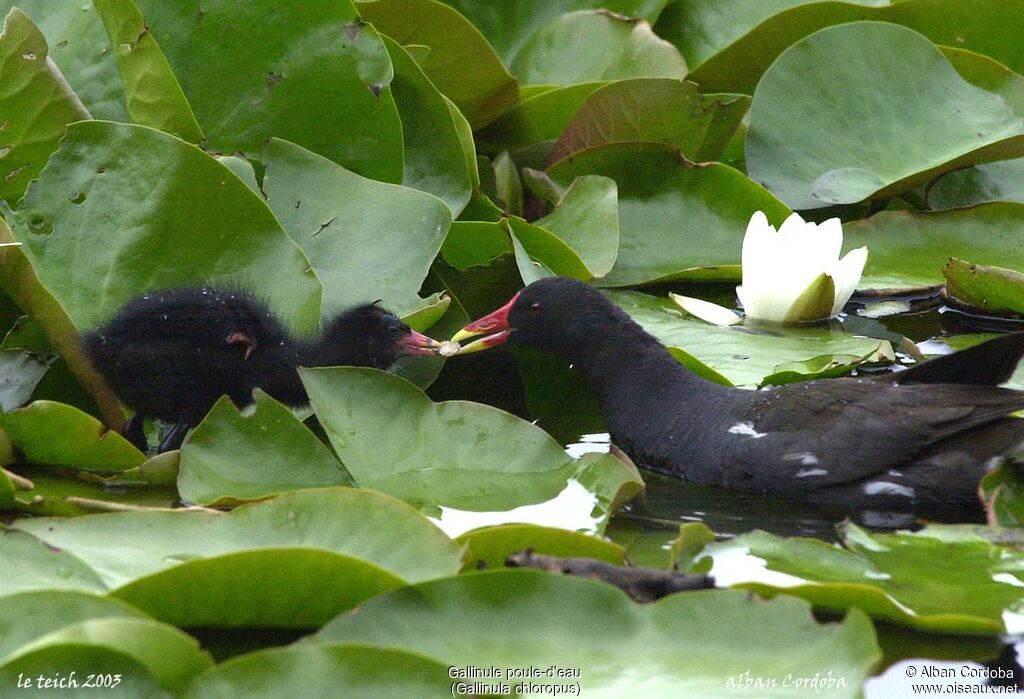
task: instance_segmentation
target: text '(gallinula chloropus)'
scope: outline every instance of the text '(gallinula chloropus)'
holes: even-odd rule
[[[1024,350],[1024,333],[1009,334],[965,350],[880,377],[825,379],[755,391],[724,387],[701,378],[676,361],[661,344],[596,289],[573,279],[555,277],[533,282],[500,309],[466,326],[453,340],[485,336],[462,348],[461,354],[506,343],[537,348],[558,355],[577,367],[596,390],[612,441],[640,465],[696,483],[743,491],[786,496],[854,511],[910,512],[954,519],[978,518],[982,512],[977,493],[979,480],[995,460],[1024,439],[1024,421],[1009,414],[1024,407],[1024,393],[997,387],[1009,378]]]
[[[179,447],[188,428],[196,425],[223,394],[241,408],[253,403],[252,391],[258,387],[277,400],[293,407],[309,403],[297,367],[347,365],[386,368],[402,355],[433,355],[439,343],[411,329],[394,315],[374,304],[357,306],[330,319],[319,336],[309,340],[293,337],[264,305],[245,292],[205,287],[186,287],[143,294],[124,305],[113,318],[83,338],[89,358],[124,404],[136,412],[124,432],[140,448],[147,446],[141,423],[148,416],[176,425],[160,445],[159,452]]]

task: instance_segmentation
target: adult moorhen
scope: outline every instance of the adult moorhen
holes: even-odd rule
[[[316,339],[306,340],[293,337],[263,304],[244,292],[207,287],[185,287],[143,294],[125,304],[110,320],[84,337],[85,352],[119,398],[136,413],[125,429],[126,436],[141,449],[147,446],[142,424],[145,417],[153,417],[174,424],[157,451],[162,452],[179,447],[188,429],[198,424],[220,396],[227,395],[240,408],[253,403],[252,390],[258,387],[289,406],[303,406],[309,401],[296,367],[347,365],[386,368],[402,355],[433,355],[439,343],[412,330],[396,317],[375,304],[360,305],[334,317]]]
[[[701,378],[676,361],[659,342],[596,289],[573,279],[553,277],[531,283],[500,309],[466,326],[452,340],[487,335],[460,349],[461,354],[506,343],[534,347],[557,355],[579,368],[596,390],[612,440],[641,466],[697,483],[744,491],[797,498],[850,511],[924,514],[953,519],[976,519],[981,513],[977,483],[996,458],[1024,439],[1024,420],[1008,416],[1024,406],[1024,393],[996,387],[1010,376],[1024,351],[1024,332],[1009,334],[971,348],[880,377],[818,380],[755,391],[724,387]]]

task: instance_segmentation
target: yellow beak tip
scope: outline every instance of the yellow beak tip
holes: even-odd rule
[[[475,332],[462,329],[450,338],[450,341],[458,343],[464,340],[469,338],[474,337],[480,334]]]

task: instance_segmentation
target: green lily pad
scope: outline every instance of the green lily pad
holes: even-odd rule
[[[46,345],[60,352],[61,358],[56,365],[58,369],[66,367],[94,402],[96,409],[108,425],[117,428],[123,424],[123,415],[118,399],[104,382],[85,356],[78,333],[64,308],[40,282],[36,272],[20,247],[0,247],[0,286],[20,308],[30,313],[35,323],[45,335]],[[0,242],[13,242],[13,235],[6,222],[0,219]]]
[[[383,306],[401,315],[423,306],[418,291],[451,223],[451,213],[440,199],[413,189],[369,180],[294,144],[273,139],[265,152],[266,173],[263,186],[269,205],[288,233],[305,251],[324,284],[324,311],[335,312],[353,305],[381,299]]]
[[[106,593],[106,587],[98,574],[85,562],[72,553],[48,546],[34,536],[4,527],[0,532],[0,558],[11,573],[0,578],[0,597],[5,597],[12,594],[47,589],[74,590],[99,593]]]
[[[931,184],[927,190],[927,200],[929,208],[935,210],[966,207],[988,202],[1001,201],[1024,202],[1024,159],[1015,159],[980,164],[947,173]],[[972,84],[1002,96],[1017,114],[1024,114],[1024,78],[993,59],[964,49],[939,46],[942,51],[961,75]]]
[[[692,68],[689,78],[709,90],[733,91],[752,94],[760,77],[776,57],[787,47],[823,27],[853,21],[878,18],[871,6],[888,6],[892,0],[846,0],[842,2],[815,0],[721,0],[713,5],[697,0],[677,0],[660,16],[655,28],[659,35],[676,45]]]
[[[928,190],[928,206],[934,210],[941,210],[974,206],[990,202],[1009,202],[1024,203],[1024,159],[1015,158],[1008,160],[981,164],[948,173],[937,180]]]
[[[97,581],[112,594],[165,621],[186,626],[314,626],[377,593],[403,584],[455,573],[461,565],[461,550],[434,526],[409,507],[377,492],[340,488],[288,492],[271,500],[241,507],[228,514],[213,512],[126,512],[68,519],[42,518],[19,520],[15,526],[63,552],[92,574],[88,582]],[[82,588],[84,583],[67,572],[56,582],[50,576],[55,562],[43,568],[43,579],[22,581],[14,590],[47,587]],[[6,550],[0,552],[7,565],[14,565]]]
[[[0,665],[0,682],[12,687],[22,677],[52,677],[56,667],[72,688],[81,688],[83,695],[94,694],[97,688],[109,690],[127,691],[127,696],[146,696],[140,690],[158,688],[172,692],[180,690],[191,678],[214,665],[209,653],[200,649],[199,642],[176,628],[150,619],[122,617],[88,619],[67,625],[22,646]],[[91,676],[94,683],[92,689],[86,685]],[[78,685],[70,685],[75,678]],[[151,683],[157,687],[147,687]]]
[[[288,408],[258,389],[255,393],[255,409],[244,416],[227,397],[222,397],[182,444],[178,488],[183,500],[201,504],[222,506],[270,496],[284,491],[305,488],[351,485],[352,480],[343,467],[318,438],[303,425]]]
[[[0,662],[17,653],[18,649],[39,638],[68,625],[91,619],[106,618],[145,618],[143,613],[120,601],[84,592],[65,590],[43,590],[15,594],[4,597],[0,610],[0,623],[6,630],[0,642]]]
[[[951,256],[971,260],[977,264],[994,265],[1024,271],[1024,247],[1020,246],[1020,231],[1024,221],[1024,204],[1008,203],[992,203],[968,209],[935,212],[886,211],[866,219],[847,224],[844,228],[844,251],[866,245],[870,253],[858,289],[912,289],[943,284],[942,269]]]
[[[0,416],[0,425],[27,463],[85,470],[121,471],[138,466],[146,460],[146,456],[117,432],[108,430],[95,418],[71,406],[57,402],[40,400]]]
[[[789,213],[785,206],[757,184],[731,168],[717,163],[697,167],[683,160],[675,149],[659,144],[630,144],[608,145],[578,153],[551,166],[547,171],[556,182],[568,186],[576,176],[599,175],[615,180],[618,188],[619,250],[615,266],[601,281],[601,286],[625,286],[677,279],[717,279],[738,280],[742,240],[751,212],[761,209],[771,222],[779,226]]]
[[[537,144],[554,144],[590,94],[608,83],[604,82],[590,82],[580,84],[554,88],[524,98],[521,102],[477,133],[476,138],[477,146],[481,153],[496,154],[502,151],[516,152]]]
[[[196,678],[182,696],[188,699],[205,699],[256,696],[279,699],[322,695],[327,687],[334,696],[371,697],[376,699],[437,698],[450,697],[452,682],[448,675],[449,667],[439,662],[414,654],[379,646],[368,646],[352,644],[308,644],[301,646],[266,649],[233,658],[217,666],[214,670]]]
[[[0,71],[4,76],[4,87],[0,94],[0,108],[4,116],[4,127],[0,145],[0,197],[12,204],[19,200],[32,180],[39,174],[50,155],[56,148],[67,124],[91,117],[68,84],[54,62],[48,60],[49,47],[41,31],[20,9],[15,8],[6,16],[3,32],[0,36]]]
[[[483,34],[494,48],[506,66],[511,65],[524,44],[539,30],[550,21],[564,14],[577,11],[602,8],[629,17],[641,17],[652,23],[667,4],[667,0],[518,0],[514,3],[493,3],[476,0],[442,0],[462,13]]]
[[[940,46],[938,47],[961,76],[970,83],[985,90],[1000,95],[1018,115],[1024,113],[1024,78],[1011,70],[1003,64],[987,56],[958,47]]]
[[[133,0],[99,0],[96,5],[115,51],[125,93],[127,111],[134,122],[174,134],[189,142],[197,143],[203,140],[203,134],[188,103],[163,54]]]
[[[372,369],[344,367],[299,370],[315,411],[339,457],[360,486],[386,492],[439,515],[440,525],[448,531],[462,531],[486,524],[511,521],[547,523],[553,519],[563,528],[599,531],[616,508],[643,488],[636,470],[605,454],[574,461],[552,438],[536,426],[490,406],[460,401],[434,403],[413,385],[396,376]]]
[[[473,221],[456,221],[451,226],[441,249],[441,254],[447,263],[459,270],[464,270],[473,266],[486,265],[498,257],[511,251],[511,246],[507,226],[504,221],[495,222]]]
[[[209,148],[228,153],[240,151],[255,157],[270,136],[291,141],[365,176],[389,182],[401,182],[403,165],[402,126],[388,85],[394,75],[387,51],[375,29],[363,23],[350,0],[311,7],[260,0],[239,6],[230,0],[204,0],[200,14],[195,7],[156,0],[136,0],[150,32],[163,51],[206,136]]]
[[[677,348],[685,353],[675,355],[692,371],[713,381],[717,375],[734,385],[760,385],[772,381],[807,380],[829,374],[832,367],[822,366],[814,359],[829,355],[846,355],[853,358],[845,365],[844,374],[865,360],[874,358],[879,354],[892,355],[888,341],[854,336],[828,326],[758,327],[754,329],[735,326],[721,327],[685,318],[671,301],[629,291],[611,291],[606,294],[637,322],[672,350]]]
[[[984,313],[1024,315],[1024,274],[1001,267],[974,264],[952,257],[943,268],[942,272],[946,280],[945,291],[959,303],[979,310]]]
[[[679,149],[690,161],[701,162],[715,159],[722,151],[738,127],[750,103],[750,99],[742,95],[701,95],[695,83],[670,79],[643,78],[616,81],[591,93],[553,147],[550,160],[554,162],[576,152],[614,142],[643,142],[664,143]]]
[[[504,524],[477,529],[456,538],[456,542],[466,547],[466,569],[473,570],[481,563],[488,568],[500,568],[511,554],[528,549],[540,554],[565,557],[580,557],[593,558],[617,565],[625,565],[625,550],[619,545],[598,537],[560,529],[527,524]]]
[[[128,121],[123,89],[110,42],[94,4],[54,3],[49,0],[1,0],[0,14],[6,15],[15,6],[28,15],[42,32],[50,49],[49,56],[57,65],[74,92],[94,118],[118,121]]]
[[[529,284],[538,278],[535,273],[524,270],[524,265],[541,265],[544,270],[543,276],[561,275],[589,281],[594,275],[581,258],[579,254],[560,237],[543,227],[529,223],[517,217],[511,217],[505,220],[512,238],[513,245],[523,276],[524,284]],[[582,229],[577,225],[579,221],[565,220],[564,225],[582,236],[588,236],[588,231]],[[599,235],[593,236],[601,246],[600,234],[608,232],[607,226],[602,232],[600,224],[597,229]]]
[[[400,45],[385,35],[383,40],[391,58],[395,73],[390,87],[402,119],[405,154],[404,172],[402,182],[406,186],[433,194],[444,201],[456,217],[469,201],[472,190],[480,183],[475,180],[476,161],[467,157],[456,122],[461,119],[467,134],[470,128],[461,114],[449,107],[450,102],[440,93],[420,67]],[[471,132],[468,137],[468,151],[473,152]]]
[[[371,600],[356,613],[338,617],[310,639],[314,642],[354,642],[379,644],[436,658],[454,667],[540,668],[549,673],[525,682],[573,686],[585,697],[621,697],[637,690],[640,677],[646,697],[698,696],[707,698],[737,696],[744,675],[775,679],[772,696],[806,696],[806,689],[782,689],[783,677],[827,676],[836,680],[829,690],[836,697],[859,697],[863,680],[880,655],[870,623],[864,615],[854,609],[842,623],[821,625],[814,621],[805,602],[784,597],[767,603],[737,592],[703,591],[671,595],[650,605],[635,605],[619,589],[594,581],[523,570],[496,570],[449,578],[404,589]],[[510,677],[513,692],[523,681]]]
[[[1002,98],[965,82],[931,41],[911,30],[890,24],[863,22],[830,27],[800,41],[781,55],[760,81],[752,102],[746,146],[746,163],[749,174],[795,209],[812,209],[889,197],[910,191],[944,173],[974,164],[1024,155],[1024,125]],[[821,140],[820,133],[835,133],[835,138]],[[825,75],[819,67],[826,64],[833,66]],[[907,133],[916,134],[911,141],[902,136]]]
[[[203,151],[177,138],[146,127],[91,121],[72,124],[61,146],[28,191],[17,213],[15,232],[42,283],[55,296],[79,329],[94,327],[113,314],[124,302],[145,291],[190,283],[217,283],[244,287],[259,279],[260,296],[294,329],[312,330],[320,313],[320,285],[301,250],[285,234],[264,201],[232,173]]]
[[[356,5],[363,18],[373,23],[377,29],[404,46],[419,45],[430,48],[427,56],[418,62],[433,84],[455,104],[474,129],[481,127],[518,103],[518,86],[514,77],[508,73],[493,49],[479,32],[466,18],[443,3],[432,0],[359,0]]]
[[[865,20],[884,21],[904,25],[926,36],[935,43],[966,48],[976,53],[989,55],[1019,72],[1024,72],[1024,54],[1010,29],[1024,7],[1020,1],[981,0],[968,4],[955,0],[849,0],[841,2],[813,0],[725,0],[709,5],[698,0],[681,0],[669,6],[655,27],[658,34],[676,45],[693,68],[689,78],[711,90],[734,91],[750,94],[767,68],[789,45],[827,26]]]
[[[710,572],[719,586],[740,586],[770,597],[781,593],[801,597],[822,609],[842,611],[856,606],[875,617],[926,631],[959,634],[1020,633],[1024,626],[1024,553],[992,543],[976,535],[970,527],[931,527],[912,533],[872,534],[848,523],[840,530],[845,548],[838,548],[817,539],[801,538],[786,539],[757,531],[723,542],[710,543],[682,565],[689,572]]]
[[[827,354],[801,361],[783,363],[775,367],[775,373],[766,376],[762,381],[762,385],[780,385],[813,379],[838,377],[848,374],[852,369],[861,364],[872,359],[877,353],[873,352],[866,357],[844,354]],[[896,358],[892,356],[888,359],[892,361]]]
[[[1024,480],[1021,476],[1019,466],[1011,463],[1004,463],[984,476],[980,486],[990,525],[1009,527],[1024,527]]]
[[[550,231],[564,241],[580,258],[592,278],[604,277],[612,268],[618,255],[619,239],[619,229],[617,187],[613,179],[597,176],[583,176],[575,179],[565,191],[551,213],[535,221],[534,225]]]
[[[559,15],[545,24],[523,45],[510,65],[510,71],[526,85],[569,85],[599,81],[646,77],[683,78],[687,71],[686,64],[676,48],[656,35],[645,20],[625,17],[603,9],[599,10],[584,10]]]

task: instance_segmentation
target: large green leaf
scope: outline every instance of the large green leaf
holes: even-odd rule
[[[399,44],[387,37],[383,37],[394,67],[394,77],[391,84],[391,90],[402,119],[405,154],[405,162],[402,183],[406,186],[434,194],[446,203],[454,216],[458,215],[469,201],[471,193],[478,182],[474,182],[475,160],[470,161],[463,149],[455,119],[464,119],[437,89],[413,58]],[[468,148],[472,152],[472,138],[470,133]]]
[[[15,6],[29,15],[42,32],[50,49],[49,56],[57,65],[76,95],[95,118],[126,122],[125,97],[110,42],[97,11],[92,3],[54,2],[50,0],[0,0],[0,13],[5,15]]]
[[[965,81],[931,42],[912,30],[884,23],[864,22],[827,28],[801,41],[782,54],[760,80],[752,102],[746,146],[746,165],[751,177],[760,182],[794,209],[811,209],[885,198],[911,190],[942,174],[972,164],[1024,155],[1024,126],[1004,100]]]
[[[616,142],[638,142],[665,143],[678,149],[690,160],[700,162],[716,159],[738,127],[750,103],[747,97],[739,95],[701,95],[693,82],[654,78],[642,78],[614,82],[591,93],[557,141],[550,156],[552,162],[582,150]]]
[[[1024,203],[1024,158],[1015,158],[1008,160],[981,164],[954,171],[942,176],[928,189],[927,200],[929,208],[935,210],[968,207],[991,202],[1009,202]]]
[[[307,330],[315,327],[320,311],[320,285],[301,250],[288,238],[263,200],[223,165],[198,148],[167,134],[145,127],[92,121],[73,124],[59,149],[27,192],[17,215],[15,234],[44,286],[55,296],[79,329],[92,328],[115,312],[125,301],[145,291],[190,283],[217,283],[231,286],[258,287],[260,296],[293,328]]]
[[[476,138],[478,148],[482,153],[495,154],[505,151],[515,152],[539,144],[554,144],[589,95],[607,83],[603,82],[592,82],[551,89],[526,97],[512,109],[503,114],[479,132]]]
[[[1024,52],[1013,28],[1024,9],[1022,0],[977,0],[967,3],[960,0],[846,0],[839,2],[816,0],[718,0],[711,4],[698,0],[680,0],[668,7],[656,27],[658,33],[678,46],[693,69],[689,77],[705,89],[751,93],[762,75],[775,58],[793,43],[827,26],[863,20],[885,21],[903,25],[921,33],[937,44],[960,47],[993,57],[1018,72],[1024,72]]]
[[[271,500],[241,507],[228,514],[213,512],[126,512],[68,519],[44,518],[20,520],[14,525],[79,561],[116,596],[157,617],[179,625],[274,626],[313,626],[373,595],[409,581],[418,581],[454,573],[461,565],[460,549],[424,518],[404,504],[373,491],[329,488],[286,493]],[[43,580],[22,582],[14,590],[44,587],[84,587],[66,571],[62,580],[54,581],[45,567]],[[15,549],[0,551],[5,566],[16,565]]]
[[[569,85],[599,81],[646,77],[683,78],[687,71],[685,62],[675,47],[656,36],[646,21],[622,16],[606,10],[583,10],[558,16],[541,27],[520,49],[510,67],[512,73],[527,85]]]
[[[437,0],[358,0],[357,7],[363,18],[371,22],[382,32],[404,46],[413,45],[429,47],[429,53],[419,62],[423,70],[437,88],[456,104],[474,129],[484,125],[516,104],[518,97],[518,83],[505,69],[494,50],[475,27],[465,17]]]
[[[996,265],[1024,272],[1024,248],[1020,244],[1020,232],[1024,222],[1024,203],[992,203],[968,209],[933,212],[888,211],[845,225],[845,250],[867,245],[869,253],[863,276],[857,288],[907,289],[943,284],[942,268],[951,256],[981,264]]]
[[[941,271],[946,280],[945,289],[947,294],[961,304],[988,314],[1024,316],[1024,274],[1001,267],[981,265],[951,257]]]
[[[992,543],[976,535],[971,527],[935,526],[913,533],[871,534],[848,523],[842,531],[845,548],[839,548],[817,539],[787,539],[756,531],[725,542],[711,543],[684,564],[685,570],[709,572],[720,586],[738,585],[768,596],[783,593],[802,597],[822,609],[842,611],[856,606],[873,616],[931,632],[981,634],[1020,633],[1024,628],[1024,553]]]
[[[514,3],[482,2],[478,0],[442,0],[452,6],[471,21],[474,26],[486,37],[506,65],[510,65],[524,44],[546,23],[562,14],[583,10],[603,8],[629,17],[641,17],[653,23],[666,4],[668,0],[518,0]]]
[[[133,0],[94,0],[116,52],[118,68],[121,74],[128,112],[134,122],[174,134],[196,144],[203,139],[203,134],[187,101],[165,58]]]
[[[367,179],[294,144],[274,139],[264,152],[266,171],[263,185],[268,203],[290,236],[303,248],[324,284],[324,312],[334,312],[352,305],[381,299],[384,306],[401,315],[423,306],[418,292],[431,263],[440,248],[452,218],[451,213],[441,200],[416,190]]]
[[[120,601],[84,592],[65,590],[42,590],[15,594],[4,597],[0,610],[0,626],[6,630],[0,641],[0,660],[8,658],[23,646],[42,636],[68,625],[95,618],[145,618],[142,613]]]
[[[553,165],[548,171],[552,178],[565,186],[580,175],[601,175],[615,180],[618,186],[619,218],[619,252],[614,268],[600,283],[609,286],[624,286],[680,278],[713,278],[738,279],[742,238],[752,211],[764,210],[770,221],[778,225],[789,213],[788,209],[768,192],[732,168],[717,163],[699,166],[686,162],[675,149],[663,145],[630,143],[609,145],[577,153]]]
[[[243,151],[255,157],[269,136],[290,140],[368,177],[398,183],[402,176],[402,127],[388,86],[393,74],[387,51],[375,30],[361,22],[351,0],[314,5],[260,0],[239,5],[231,0],[210,0],[166,3],[161,0],[137,0],[150,32],[162,49],[205,134],[209,147],[225,152]]]
[[[677,0],[660,16],[656,28],[657,33],[676,45],[692,68],[690,78],[710,90],[725,90],[752,93],[759,77],[784,48],[816,30],[828,25],[870,18],[869,6],[888,6],[891,0],[849,0],[845,2],[833,2],[818,0],[720,0],[712,5],[698,0]],[[759,45],[748,40],[754,34],[762,38]],[[769,34],[763,30],[770,26],[773,31]]]
[[[51,676],[57,667],[65,679],[78,681],[70,687],[84,689],[83,695],[93,694],[96,687],[109,691],[116,688],[118,695],[145,696],[140,690],[148,690],[151,696],[156,687],[146,687],[149,681],[165,691],[178,691],[194,676],[212,667],[213,662],[208,652],[200,649],[199,642],[176,628],[150,619],[122,617],[88,619],[67,625],[21,647],[0,665],[0,681],[9,687],[24,676],[31,678]],[[94,682],[92,689],[86,685],[91,676]]]
[[[965,207],[987,202],[1002,201],[1024,202],[1024,158],[1016,158],[1008,160],[979,164],[947,173],[929,185],[925,193],[929,209],[936,210]],[[961,75],[974,85],[1002,96],[1018,115],[1024,115],[1024,77],[1012,71],[1004,65],[986,56],[959,48],[940,46],[940,48]]]
[[[37,274],[19,246],[0,246],[0,285],[22,310],[30,313],[35,324],[45,334],[45,344],[61,353],[60,363],[68,368],[94,401],[107,426],[118,430],[123,424],[123,414],[118,400],[85,356],[80,342],[79,335],[66,311],[40,282]],[[0,243],[14,242],[13,235],[6,221],[0,220]]]
[[[21,198],[29,184],[42,169],[51,153],[55,150],[67,124],[74,121],[90,118],[88,112],[73,92],[54,62],[48,59],[49,48],[41,30],[19,9],[15,8],[6,16],[3,32],[0,36],[0,74],[4,75],[0,88],[0,111],[3,115],[3,127],[0,139],[0,197],[13,205]]]
[[[607,177],[593,176],[583,176],[574,180],[562,196],[551,213],[535,221],[535,226],[551,231],[575,252],[586,266],[591,277],[602,277],[610,271],[617,257],[619,244],[619,229],[617,187],[615,181]]]
[[[197,677],[182,696],[188,699],[229,699],[242,696],[257,696],[267,699],[287,699],[318,696],[372,697],[376,699],[441,698],[451,696],[451,680],[448,675],[449,666],[422,656],[380,646],[367,646],[351,644],[307,644],[301,646],[267,649],[233,658],[221,664],[213,671]]]
[[[818,625],[804,601],[782,598],[767,603],[737,592],[703,591],[671,595],[647,606],[633,603],[618,589],[594,581],[521,570],[498,570],[460,576],[403,589],[371,600],[356,613],[340,616],[311,638],[315,641],[372,643],[423,654],[456,667],[540,668],[551,671],[532,682],[575,687],[581,696],[618,698],[642,691],[646,697],[738,697],[744,675],[775,679],[772,697],[806,696],[806,688],[782,688],[783,677],[832,676],[831,697],[860,697],[861,683],[879,656],[872,627],[864,615],[853,610],[842,623]],[[524,680],[508,678],[513,688]]]
[[[315,410],[339,457],[359,485],[387,492],[440,515],[440,524],[448,531],[459,532],[472,527],[503,522],[553,523],[566,529],[601,529],[622,498],[632,498],[642,486],[634,469],[605,454],[574,461],[558,444],[538,427],[491,406],[460,401],[435,403],[411,384],[398,377],[377,370],[351,367],[299,370]]]
[[[7,575],[0,577],[0,597],[22,592],[27,592],[45,589],[76,590],[99,593],[107,592],[101,577],[86,562],[69,552],[50,547],[30,534],[5,528],[0,529],[0,558],[8,571]]]
[[[459,537],[455,540],[466,547],[466,567],[471,570],[479,567],[498,568],[503,566],[509,555],[529,549],[536,553],[554,556],[592,558],[618,565],[625,564],[625,550],[614,543],[595,536],[548,527],[526,524],[504,524],[480,528]]]
[[[109,471],[121,471],[138,466],[146,460],[146,456],[117,432],[106,430],[97,419],[71,406],[51,401],[40,400],[0,416],[0,425],[28,463],[86,470]]]
[[[802,365],[794,362],[830,355],[837,357],[846,356],[845,365],[848,371],[864,361],[873,359],[878,353],[892,354],[888,341],[855,336],[829,326],[758,327],[754,329],[715,326],[683,317],[678,308],[668,300],[628,291],[610,291],[608,296],[649,332],[666,345],[681,362],[693,371],[712,380],[739,385],[758,385],[783,371],[791,375],[771,382],[784,383],[798,378],[807,379],[821,376],[822,368],[817,361]],[[826,368],[832,368],[830,359]]]
[[[299,421],[289,409],[258,389],[255,393],[255,409],[243,415],[227,397],[223,397],[189,436],[181,449],[181,462],[178,480],[178,490],[185,501],[205,504],[223,504],[266,497],[285,491],[303,488],[351,485],[351,478],[322,442]]]

